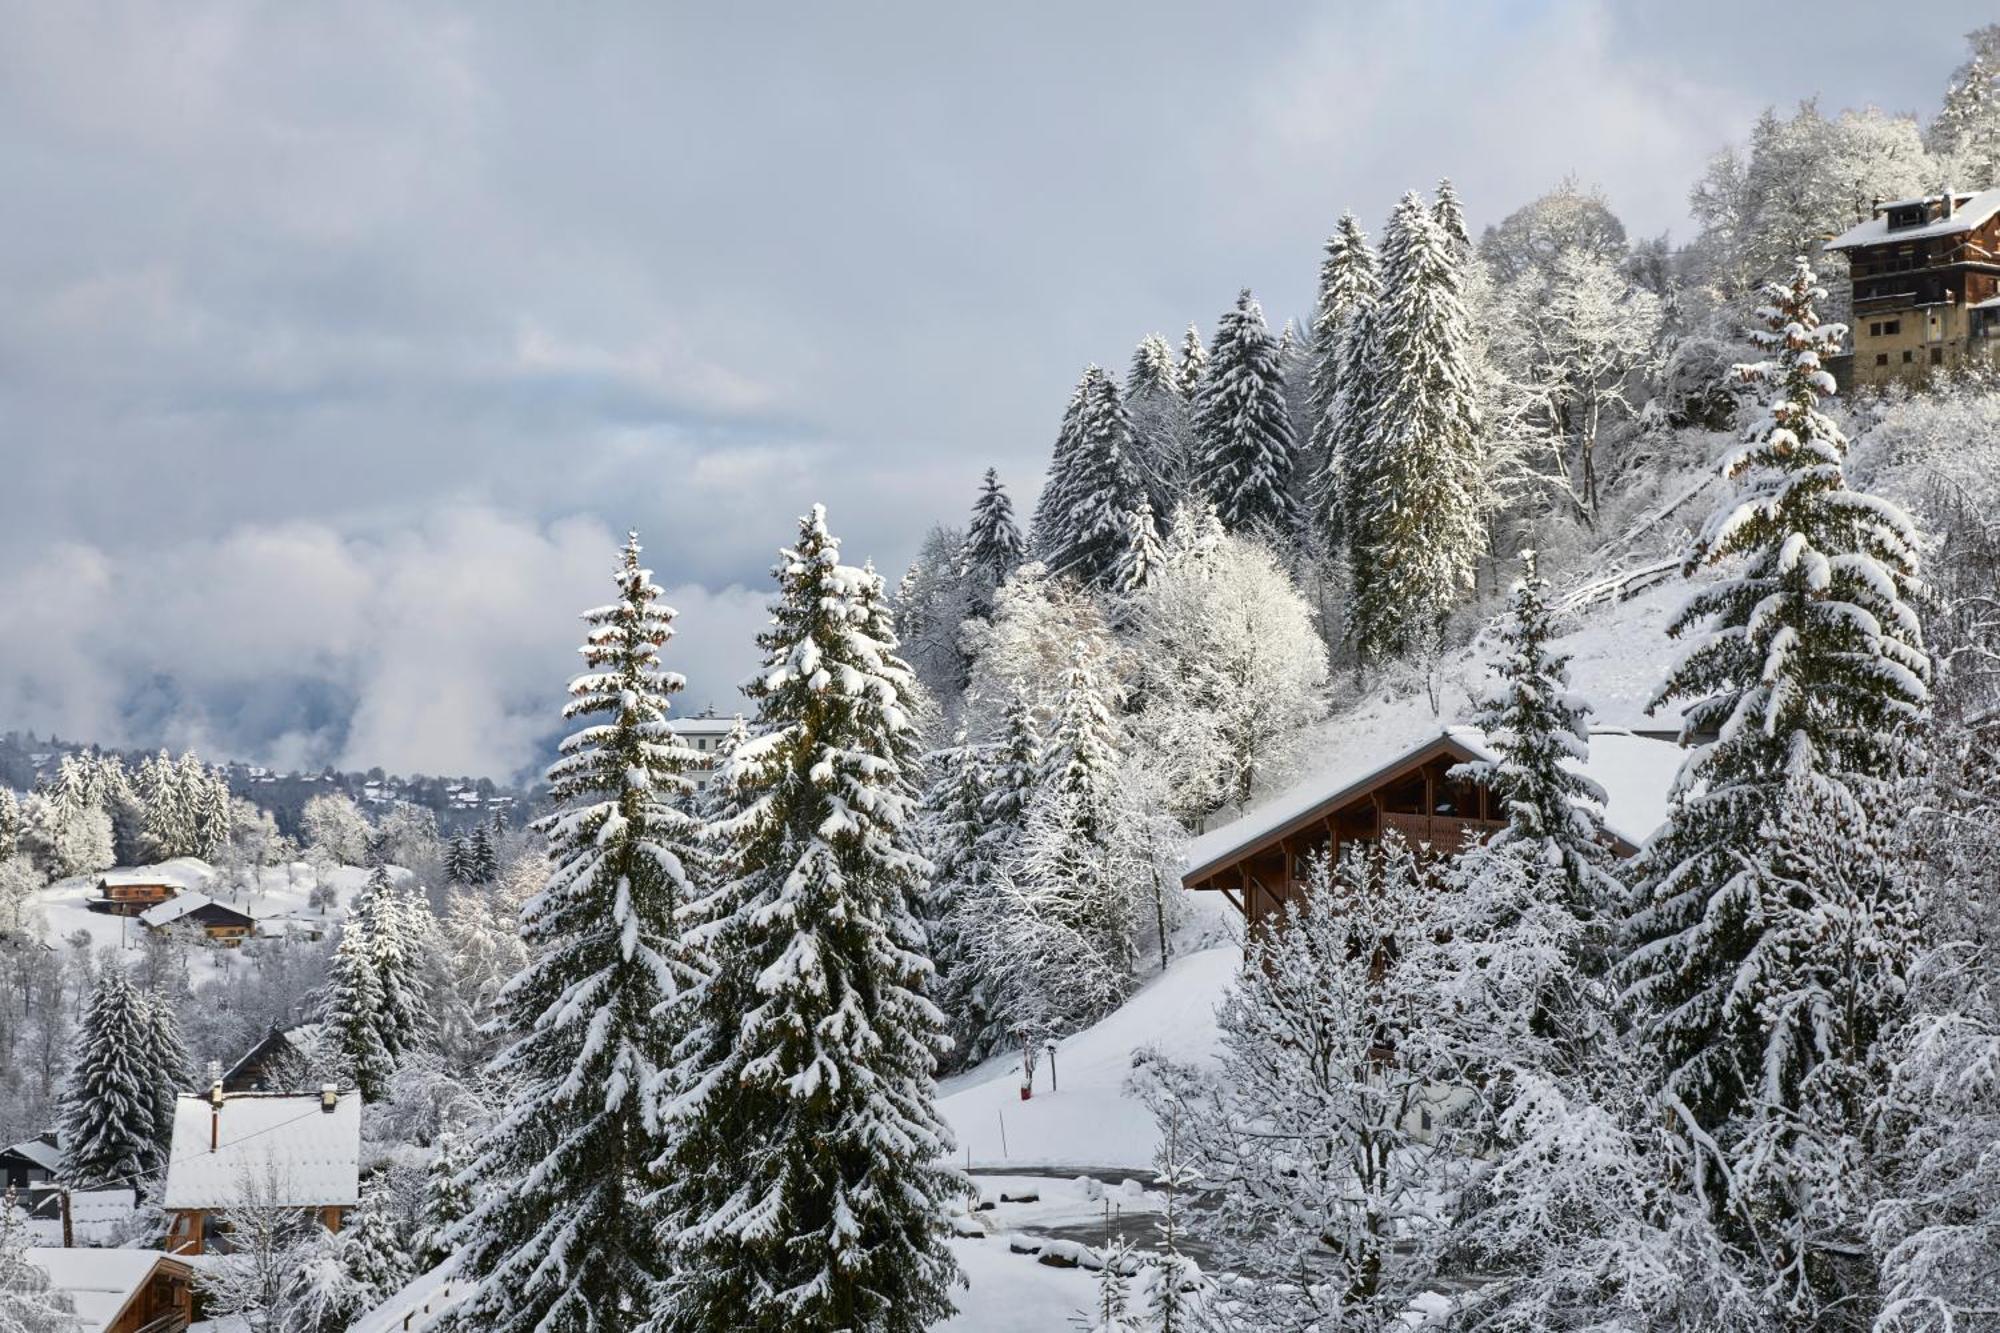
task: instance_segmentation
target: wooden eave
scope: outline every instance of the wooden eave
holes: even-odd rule
[[[1405,778],[1440,758],[1448,757],[1459,763],[1478,761],[1485,758],[1449,736],[1440,735],[1327,796],[1290,820],[1229,851],[1185,871],[1181,878],[1182,887],[1190,889],[1221,871],[1272,849],[1288,838],[1322,824],[1331,815],[1374,790]]]

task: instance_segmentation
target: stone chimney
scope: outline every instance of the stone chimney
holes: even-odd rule
[[[337,1085],[329,1082],[321,1084],[320,1095],[320,1108],[324,1114],[332,1114],[337,1107],[339,1096]]]
[[[219,1061],[211,1060],[208,1065],[210,1084],[208,1098],[211,1108],[211,1137],[210,1152],[216,1152],[219,1148],[219,1119],[225,1096],[222,1071]]]

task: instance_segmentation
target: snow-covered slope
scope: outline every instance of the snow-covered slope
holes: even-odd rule
[[[1175,1060],[1200,1061],[1212,1057],[1217,1039],[1215,1009],[1240,964],[1241,950],[1221,945],[1176,959],[1128,1002],[1095,1025],[1058,1043],[1054,1059],[1056,1090],[1051,1092],[1048,1057],[1038,1066],[1033,1100],[1020,1100],[1020,1056],[999,1057],[942,1084],[940,1108],[956,1135],[962,1160],[976,1167],[1031,1167],[1151,1169],[1160,1133],[1144,1105],[1124,1092],[1135,1052],[1150,1047]]]

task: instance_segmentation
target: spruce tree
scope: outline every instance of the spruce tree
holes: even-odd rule
[[[1461,257],[1470,257],[1472,247],[1462,204],[1450,179],[1441,178],[1437,185],[1432,211],[1432,217],[1447,241]]]
[[[1331,537],[1336,537],[1345,525],[1341,520],[1346,494],[1340,480],[1339,462],[1348,421],[1360,416],[1362,362],[1367,350],[1354,335],[1361,315],[1374,303],[1377,293],[1376,258],[1352,213],[1343,213],[1326,245],[1320,272],[1318,299],[1313,327],[1313,357],[1310,385],[1314,427],[1308,451],[1318,472],[1315,515]],[[1343,406],[1343,385],[1356,387]]]
[[[488,830],[484,824],[476,826],[470,837],[467,852],[470,883],[479,886],[490,885],[497,877],[498,870],[496,854]]]
[[[385,1101],[396,1060],[384,1035],[386,1026],[383,992],[377,956],[363,919],[357,916],[344,923],[332,959],[322,1000],[322,1024],[338,1059],[367,1103]]]
[[[1164,567],[1165,555],[1151,504],[1142,498],[1139,505],[1128,517],[1128,532],[1112,581],[1112,590],[1126,597],[1134,596],[1151,584]]]
[[[421,1271],[428,1271],[449,1257],[453,1251],[446,1239],[454,1227],[472,1211],[473,1197],[470,1169],[473,1164],[471,1145],[454,1130],[446,1128],[436,1138],[432,1159],[427,1170],[415,1246],[416,1264]]]
[[[1176,380],[1179,392],[1184,400],[1193,405],[1206,374],[1210,357],[1197,325],[1190,323],[1183,336],[1176,371]]]
[[[509,1107],[480,1140],[471,1174],[483,1188],[477,1208],[447,1236],[476,1287],[452,1317],[465,1330],[627,1329],[643,1323],[664,1265],[641,1177],[662,1143],[652,1100],[669,1065],[683,995],[706,974],[707,961],[682,940],[677,914],[694,893],[685,869],[698,825],[685,810],[699,756],[676,740],[667,721],[669,699],[685,682],[659,665],[675,619],[630,536],[615,573],[618,600],[585,614],[584,673],[572,680],[564,718],[576,724],[548,775],[556,811],[536,826],[548,841],[551,870],[545,889],[522,910],[522,933],[532,959],[501,996],[505,1027],[522,1034],[490,1067],[490,1076],[509,1091]]]
[[[934,1106],[933,1067],[946,1048],[942,1017],[925,995],[932,971],[910,903],[928,869],[915,846],[913,675],[899,659],[879,576],[845,565],[816,505],[778,566],[772,628],[760,637],[765,664],[745,689],[759,704],[759,733],[731,757],[732,810],[715,826],[729,877],[689,912],[693,931],[714,949],[718,970],[700,988],[676,1083],[682,1091],[662,1106],[671,1147],[658,1163],[674,1273],[655,1308],[658,1329],[841,1329],[864,1333],[916,1333],[950,1315],[957,1270],[944,1244],[946,1212],[967,1184],[945,1164],[952,1141]]]
[[[925,791],[922,813],[923,848],[931,868],[918,909],[927,932],[941,1007],[953,1030],[980,1026],[979,979],[969,965],[963,926],[979,910],[978,899],[990,892],[990,867],[983,839],[987,829],[985,818],[987,747],[972,743],[961,725],[950,745],[925,757],[930,779]]]
[[[1354,590],[1349,635],[1364,660],[1439,650],[1445,620],[1472,584],[1474,564],[1484,545],[1479,419],[1470,332],[1461,300],[1462,260],[1414,191],[1398,203],[1387,230],[1382,263],[1382,294],[1365,323],[1376,361],[1365,428],[1342,463],[1352,501],[1350,547]]]
[[[991,592],[1026,558],[1026,544],[1014,520],[1012,502],[993,468],[987,468],[967,531],[963,558],[966,573],[986,589],[985,600],[990,601]]]
[[[18,853],[22,823],[19,802],[12,788],[0,786],[0,862],[10,859]]]
[[[1208,365],[1195,403],[1194,422],[1201,449],[1202,481],[1226,528],[1233,532],[1259,525],[1279,534],[1291,534],[1298,518],[1290,488],[1298,450],[1287,408],[1277,346],[1266,326],[1261,308],[1246,288],[1233,308],[1219,319]]]
[[[1148,334],[1135,351],[1126,379],[1124,399],[1133,434],[1133,465],[1156,512],[1166,512],[1192,483],[1193,461],[1187,456],[1191,432],[1188,410],[1172,348],[1160,334]]]
[[[359,1205],[343,1230],[342,1260],[347,1277],[353,1283],[357,1316],[375,1309],[408,1284],[415,1275],[407,1250],[397,1233],[388,1198],[379,1191],[364,1192]]]
[[[446,844],[443,859],[443,867],[447,880],[452,884],[471,885],[472,866],[469,841],[463,833],[453,835]]]
[[[1069,546],[1073,539],[1074,492],[1078,457],[1082,450],[1082,431],[1088,393],[1092,380],[1092,366],[1081,376],[1064,409],[1042,488],[1032,517],[1030,547],[1036,558],[1048,563]]]
[[[1052,465],[1049,487],[1059,498],[1044,533],[1042,510],[1037,515],[1038,548],[1053,571],[1094,587],[1109,587],[1129,533],[1127,515],[1143,496],[1143,486],[1130,464],[1133,445],[1129,420],[1115,382],[1097,366],[1087,368],[1066,426],[1068,441],[1059,452],[1059,462]]]
[[[144,1017],[143,1031],[146,1044],[144,1055],[151,1103],[150,1134],[164,1162],[171,1151],[178,1096],[191,1082],[193,1071],[192,1061],[181,1034],[172,1001],[165,995],[155,993],[136,997]]]
[[[1845,486],[1843,435],[1818,403],[1834,386],[1822,360],[1838,348],[1844,329],[1819,323],[1816,306],[1824,295],[1803,257],[1787,282],[1767,286],[1760,343],[1771,356],[1738,374],[1769,389],[1767,407],[1722,467],[1737,492],[1704,526],[1687,561],[1688,573],[1720,564],[1728,573],[1697,591],[1669,628],[1707,632],[1670,674],[1657,703],[1686,700],[1682,737],[1693,745],[1664,828],[1638,857],[1622,977],[1662,1076],[1661,1099],[1712,1147],[1702,1158],[1717,1176],[1709,1197],[1727,1218],[1752,1228],[1793,1313],[1808,1324],[1831,1306],[1852,1304],[1865,1200],[1854,1198],[1855,1175],[1871,1158],[1860,1089],[1874,1077],[1878,1036],[1898,1019],[1920,906],[1909,851],[1897,830],[1928,707],[1930,667],[1914,606],[1918,534],[1895,505]]]
[[[1480,728],[1499,758],[1462,765],[1455,773],[1488,788],[1508,823],[1486,846],[1496,854],[1518,845],[1528,856],[1561,869],[1571,910],[1603,931],[1605,915],[1622,894],[1611,869],[1599,812],[1607,801],[1603,788],[1579,771],[1588,762],[1590,705],[1569,690],[1568,656],[1551,650],[1555,619],[1548,582],[1537,574],[1534,551],[1523,551],[1524,571],[1514,586],[1498,635],[1501,652],[1492,690],[1477,701],[1470,720]]]
[[[166,1154],[157,1134],[155,1072],[149,1019],[145,1004],[122,969],[112,964],[101,971],[77,1032],[70,1072],[59,1103],[58,1120],[63,1147],[62,1180],[71,1185],[129,1184],[140,1187],[163,1166]]]

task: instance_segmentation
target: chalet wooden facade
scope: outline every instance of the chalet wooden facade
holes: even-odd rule
[[[56,1133],[50,1131],[0,1150],[0,1187],[25,1192],[53,1180],[60,1167],[62,1155]]]
[[[1459,765],[1495,757],[1478,731],[1468,727],[1451,727],[1366,769],[1308,780],[1243,819],[1204,834],[1190,846],[1182,883],[1187,889],[1220,892],[1249,922],[1261,922],[1282,908],[1304,884],[1311,857],[1323,852],[1337,857],[1345,847],[1376,842],[1390,829],[1435,853],[1455,851],[1471,839],[1483,839],[1505,824],[1489,792],[1476,783],[1453,779],[1450,771]],[[1607,842],[1616,854],[1630,856],[1659,822],[1681,757],[1678,747],[1663,738],[1623,730],[1593,734],[1590,776],[1607,790]]]
[[[247,1204],[298,1209],[336,1232],[359,1201],[359,1164],[362,1103],[358,1091],[339,1092],[329,1086],[316,1095],[224,1092],[219,1074],[207,1095],[183,1095],[177,1101],[171,1154],[161,1204],[169,1219],[166,1247],[171,1253],[196,1255],[229,1245],[224,1219],[229,1209]]]
[[[2000,188],[1978,193],[1958,191],[1876,205],[1873,217],[1830,241],[1825,249],[1848,256],[1852,283],[1852,380],[1857,385],[1878,387],[1897,381],[1912,383],[1977,362],[1991,365],[2000,342]]]
[[[189,891],[140,913],[140,920],[149,930],[163,930],[176,927],[197,930],[209,940],[224,947],[235,948],[254,934],[257,922],[249,914],[199,893]]]
[[[177,1333],[188,1328],[194,1313],[193,1272],[187,1263],[157,1251],[120,1248],[31,1248],[26,1251],[29,1261],[49,1274],[52,1289],[70,1299],[79,1333]]]
[[[184,891],[183,884],[154,872],[139,871],[135,872],[110,872],[99,879],[96,896],[85,904],[93,911],[128,917],[138,916],[151,908],[167,902]]]

